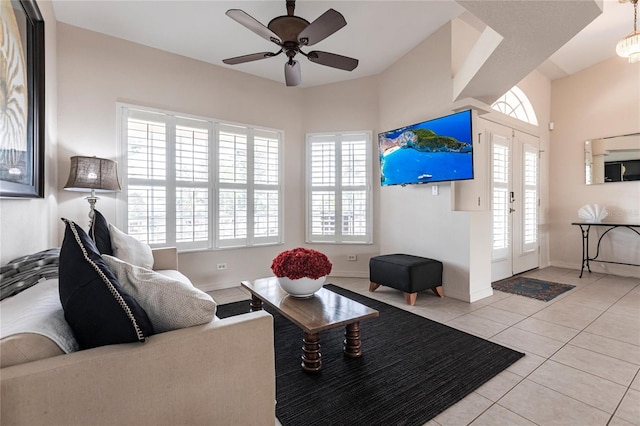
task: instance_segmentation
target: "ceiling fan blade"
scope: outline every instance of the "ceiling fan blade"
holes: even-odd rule
[[[299,42],[303,45],[310,46],[316,44],[348,24],[343,16],[343,15],[333,9],[329,9],[305,28],[298,36]]]
[[[282,42],[278,36],[272,31],[247,13],[239,9],[228,9],[226,15],[258,35],[267,40],[275,43],[281,45]]]
[[[244,63],[276,56],[276,54],[269,52],[262,52],[258,53],[251,54],[225,59],[223,61],[224,64],[232,65]]]
[[[327,66],[344,70],[351,71],[357,67],[359,62],[357,59],[352,58],[332,53],[320,51],[313,51],[308,53],[307,57],[312,62]]]
[[[285,76],[286,86],[298,86],[301,82],[301,69],[300,65],[298,61],[293,60],[285,63]]]

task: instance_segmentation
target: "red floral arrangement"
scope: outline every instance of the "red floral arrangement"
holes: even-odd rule
[[[294,249],[282,252],[274,258],[271,267],[276,277],[287,277],[291,279],[298,279],[304,277],[315,279],[328,275],[331,271],[332,267],[331,263],[326,255],[316,250],[298,247]]]

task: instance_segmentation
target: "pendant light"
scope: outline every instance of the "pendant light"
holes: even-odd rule
[[[619,41],[616,47],[616,52],[619,56],[628,58],[630,64],[631,63],[640,62],[640,33],[637,29],[637,12],[638,0],[630,0],[634,7],[634,32]]]

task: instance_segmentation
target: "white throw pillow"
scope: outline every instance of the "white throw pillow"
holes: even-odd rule
[[[156,333],[197,325],[210,322],[215,316],[217,306],[215,301],[206,293],[196,288],[190,283],[175,279],[149,269],[139,267],[126,262],[113,256],[103,255],[103,259],[116,276],[122,286],[138,303],[146,312],[154,327]]]
[[[143,268],[152,269],[154,260],[152,251],[149,245],[138,240],[126,234],[111,224],[109,224],[109,229],[114,256],[126,262]]]

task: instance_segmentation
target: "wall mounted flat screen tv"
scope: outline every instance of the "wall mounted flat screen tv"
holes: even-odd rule
[[[473,179],[474,175],[473,164],[472,115],[471,109],[378,134],[380,164],[381,168],[381,186],[416,184]]]

